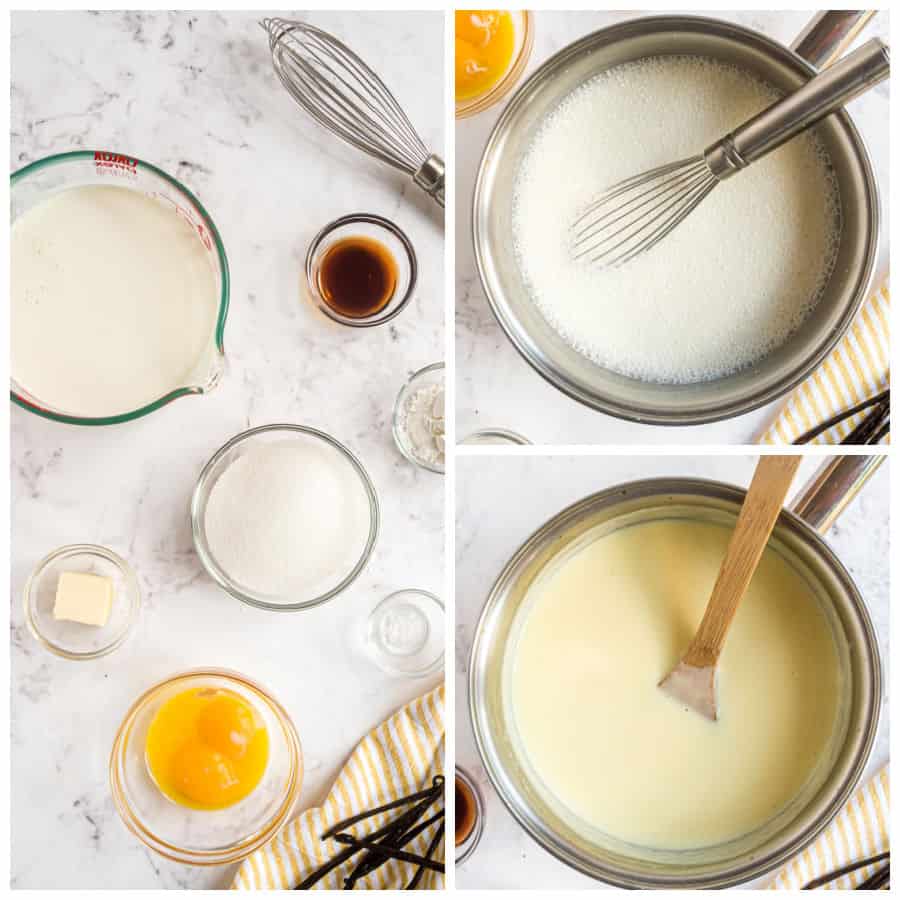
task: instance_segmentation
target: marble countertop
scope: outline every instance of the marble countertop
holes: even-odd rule
[[[777,402],[747,415],[719,423],[675,429],[626,422],[592,410],[570,399],[542,379],[519,355],[496,322],[484,295],[474,260],[471,235],[471,201],[475,177],[485,144],[504,107],[503,102],[478,115],[456,122],[456,299],[457,427],[460,438],[479,428],[509,428],[538,444],[648,444],[695,443],[718,444],[750,443],[767,426],[778,407]],[[882,196],[883,236],[876,278],[880,281],[888,271],[888,220],[889,128],[889,86],[885,82],[850,104],[848,108],[869,149]],[[586,33],[635,17],[635,12],[556,12],[536,11],[534,48],[523,78],[529,75],[552,54]],[[695,14],[716,16],[757,30],[788,44],[800,32],[812,13],[797,11],[705,12]],[[889,13],[881,12],[869,23],[860,40],[876,35],[889,42]]]
[[[467,665],[475,624],[494,578],[523,541],[548,518],[585,495],[633,479],[668,475],[704,477],[747,486],[756,460],[741,456],[539,457],[519,454],[501,459],[484,455],[457,457],[455,709],[456,713],[456,761],[477,780],[486,801],[485,832],[473,855],[456,872],[457,887],[492,889],[523,887],[534,889],[598,888],[603,886],[561,863],[530,838],[512,818],[487,779],[474,743],[467,706]],[[827,535],[827,540],[854,579],[868,605],[877,633],[884,663],[887,670],[889,630],[889,472],[885,462]],[[886,696],[877,740],[865,775],[872,773],[889,759],[889,704]],[[794,482],[800,487],[813,474],[821,460],[806,458]]]
[[[111,149],[151,161],[185,182],[199,197],[221,229],[232,270],[231,308],[225,338],[229,372],[209,397],[186,398],[129,425],[100,429],[61,426],[12,407],[12,885],[17,888],[207,888],[228,886],[230,869],[191,869],[156,857],[126,830],[115,811],[107,783],[107,760],[116,728],[136,695],[169,674],[199,666],[232,667],[266,684],[289,710],[303,742],[307,770],[300,806],[317,804],[359,738],[398,706],[435,685],[438,679],[396,680],[383,675],[351,647],[355,629],[377,599],[403,586],[443,591],[443,478],[408,464],[393,445],[389,420],[395,395],[411,372],[444,357],[443,227],[439,210],[400,175],[370,160],[313,125],[276,80],[257,13],[28,13],[12,15],[12,165],[15,169],[46,155],[78,149]],[[274,614],[248,608],[221,592],[204,572],[193,549],[188,514],[190,494],[203,464],[222,443],[244,428],[276,421],[310,424],[331,433],[361,456],[379,492],[383,515],[381,536],[371,563],[351,589],[322,607],[304,613]],[[126,645],[102,661],[72,664],[42,650],[23,624],[20,595],[31,568],[52,548],[73,542],[98,542],[123,554],[135,567],[145,595],[140,627]],[[406,230],[420,258],[420,286],[413,304],[383,329],[347,329],[325,319],[301,295],[302,264],[310,238],[328,221],[356,210],[383,214]],[[343,38],[383,74],[430,147],[443,151],[443,15],[439,13],[312,13],[307,19]]]

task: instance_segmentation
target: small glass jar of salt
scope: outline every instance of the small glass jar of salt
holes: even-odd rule
[[[444,655],[444,605],[437,596],[421,589],[403,589],[395,592],[382,599],[367,617],[365,624],[364,644],[368,658],[384,672],[399,677],[422,677],[440,671]]]
[[[445,462],[444,399],[444,363],[434,363],[414,373],[400,391],[395,402],[393,420],[393,435],[399,450],[411,462],[430,471],[443,473]]]

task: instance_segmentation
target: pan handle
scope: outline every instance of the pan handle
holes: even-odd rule
[[[823,11],[817,13],[791,45],[791,49],[818,69],[823,69],[835,62],[853,42],[877,11],[849,11]]]
[[[790,504],[789,509],[822,535],[827,531],[885,459],[885,454],[870,455],[845,455],[826,458],[823,464]]]

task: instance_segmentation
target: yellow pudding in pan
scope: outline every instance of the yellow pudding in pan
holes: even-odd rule
[[[517,736],[542,788],[581,821],[627,843],[663,850],[702,848],[737,838],[765,824],[796,799],[825,757],[837,725],[841,681],[838,652],[831,628],[809,584],[772,546],[766,550],[739,609],[719,664],[718,696],[719,720],[712,723],[663,694],[656,685],[682,655],[703,614],[732,530],[720,524],[668,518],[625,527],[560,556],[532,585],[511,659],[509,690]]]

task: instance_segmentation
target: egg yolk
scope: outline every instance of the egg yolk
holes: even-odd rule
[[[515,47],[515,30],[512,16],[508,11],[490,10],[457,10],[455,14],[455,92],[457,101],[468,100],[485,94],[501,79],[508,69],[512,60]]]
[[[212,810],[229,807],[248,796],[260,783],[267,765],[269,750],[267,730],[259,715],[248,701],[232,691],[206,688],[195,688],[176,694],[162,705],[151,722],[146,741],[146,761],[151,777],[159,788],[170,800],[190,808]]]

